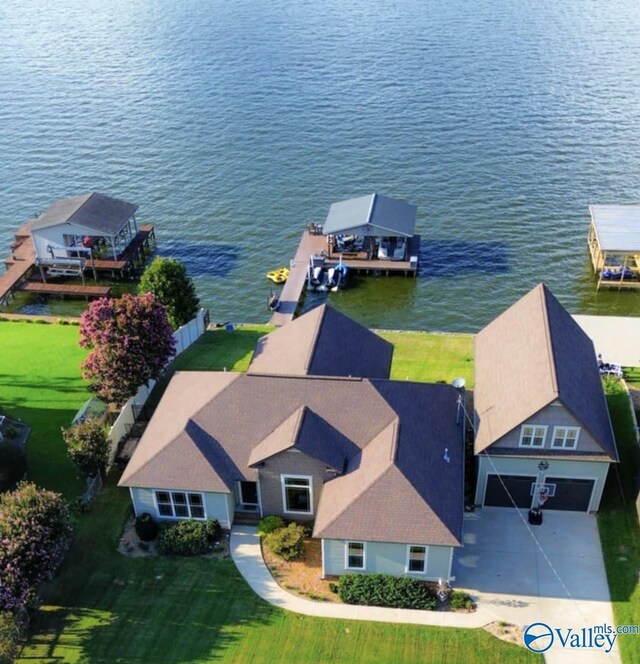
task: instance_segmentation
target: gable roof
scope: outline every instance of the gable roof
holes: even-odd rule
[[[332,468],[340,472],[344,470],[346,460],[354,455],[360,449],[349,441],[346,437],[306,406],[301,406],[252,450],[247,465],[252,466],[281,452],[294,448],[310,456],[320,460]]]
[[[387,381],[375,381],[376,387],[397,414],[396,418],[351,461],[346,474],[325,483],[315,523],[314,536],[331,539],[347,539],[455,546],[462,545],[463,503],[463,463],[462,428],[456,425],[457,392],[450,386]],[[421,417],[414,416],[419,410]]]
[[[475,336],[475,374],[474,405],[476,416],[476,430],[475,451],[477,455],[499,439],[557,399],[590,433],[610,459],[617,460],[617,452],[598,368],[594,347],[590,339],[546,287],[540,283]]]
[[[395,236],[414,237],[417,207],[410,204],[374,193],[369,195],[334,203],[331,206],[323,228],[323,235],[345,233],[363,236]]]
[[[330,306],[323,304],[297,318],[259,340],[249,369],[250,373],[301,375],[351,376],[366,378],[388,378],[393,351],[393,345]]]
[[[48,207],[43,214],[33,221],[31,231],[66,224],[73,224],[106,235],[116,235],[124,226],[137,210],[137,205],[118,199],[94,192],[60,200]]]

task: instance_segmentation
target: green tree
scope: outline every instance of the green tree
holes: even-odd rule
[[[158,301],[166,307],[169,322],[174,330],[187,323],[196,315],[199,305],[199,301],[193,281],[188,275],[185,266],[179,261],[175,259],[156,257],[142,275],[139,287],[139,294],[153,293]]]
[[[12,664],[15,660],[18,654],[18,643],[21,636],[21,628],[17,618],[13,613],[3,610],[0,614],[0,664]]]
[[[67,445],[68,454],[72,461],[80,471],[89,476],[98,474],[105,475],[109,457],[110,446],[104,423],[95,418],[89,418],[68,428],[62,430],[63,439]]]

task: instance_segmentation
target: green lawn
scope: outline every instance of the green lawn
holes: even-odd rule
[[[33,619],[33,635],[19,659],[20,663],[58,664],[64,662],[169,664],[207,662],[356,662],[423,663],[528,662],[536,658],[522,648],[504,643],[479,630],[466,630],[317,619],[285,612],[263,602],[247,586],[230,560],[146,558],[131,559],[114,551],[123,521],[129,507],[128,492],[115,488],[113,481],[99,496],[88,514],[80,521],[74,542],[58,577],[45,590],[43,606]]]
[[[465,630],[316,619],[280,611],[259,599],[245,583],[230,560],[146,558],[132,559],[116,553],[116,543],[130,508],[128,492],[116,488],[114,477],[78,523],[73,544],[57,578],[44,589],[43,606],[33,617],[31,637],[18,661],[26,663],[95,662],[152,663],[241,662],[429,662],[528,662],[536,658],[529,652],[495,639],[482,630]],[[419,380],[447,380],[461,374],[471,381],[470,337],[384,333],[397,345],[393,368],[394,376]],[[173,370],[246,370],[257,339],[272,328],[265,326],[239,327],[231,334],[223,330],[209,331],[173,363]],[[76,346],[77,327],[19,325],[27,330],[21,337],[17,324],[6,324],[7,331],[16,326],[16,336],[26,339],[33,330],[46,334],[52,357],[46,360],[40,351],[31,354],[55,376],[64,377],[76,390],[79,404],[85,397],[76,367],[84,354]],[[62,404],[68,397],[65,381],[37,378],[31,391],[20,397],[30,415],[42,397],[41,385],[51,384],[51,401]],[[6,381],[14,386],[21,362],[16,352]],[[456,358],[451,373],[444,370],[443,354]],[[50,423],[37,420],[36,427],[43,432]],[[40,376],[32,364],[23,374]],[[54,368],[65,358],[66,372]],[[59,484],[68,484],[73,480],[68,478]]]
[[[638,571],[640,567],[640,531],[635,505],[636,492],[634,488],[639,459],[639,451],[636,441],[626,393],[618,384],[611,383],[608,389],[608,402],[619,451],[620,463],[612,466],[609,473],[598,518],[600,536],[616,624],[640,625],[640,587],[638,583]],[[640,663],[640,636],[621,636],[619,642],[624,662]]]
[[[379,332],[380,336],[394,344],[394,353],[390,378],[398,380],[411,380],[423,382],[450,382],[458,376],[466,379],[467,387],[473,387],[473,336],[464,334],[438,334],[422,332]]]
[[[0,410],[11,418],[21,420],[33,428],[27,445],[28,463],[28,478],[40,485],[61,492],[70,499],[84,491],[84,485],[68,458],[60,433],[60,426],[68,426],[79,408],[90,396],[80,375],[79,365],[88,352],[77,345],[79,327],[53,324],[40,324],[0,321]]]

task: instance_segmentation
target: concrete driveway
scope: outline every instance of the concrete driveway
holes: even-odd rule
[[[526,521],[526,513],[506,508],[484,508],[465,515],[464,532],[464,548],[457,551],[454,560],[455,587],[469,591],[483,608],[491,611],[497,619],[524,626],[541,621],[553,628],[572,628],[576,631],[601,624],[615,625],[613,616],[595,516],[572,512],[547,511],[542,526],[530,526]],[[607,654],[599,650],[563,648],[555,640],[554,644],[545,654],[546,662],[606,662],[610,664],[620,661],[616,642],[612,651]],[[617,638],[640,638],[630,635]]]

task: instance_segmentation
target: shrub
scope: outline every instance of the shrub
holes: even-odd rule
[[[329,582],[328,587],[331,592],[335,594],[339,594],[339,584],[338,584],[334,582]]]
[[[449,605],[451,609],[455,610],[459,610],[463,609],[469,611],[474,608],[474,604],[472,599],[467,593],[460,591],[455,591],[451,593],[449,600]]]
[[[136,533],[141,540],[145,542],[151,541],[155,539],[158,533],[158,527],[152,516],[148,513],[143,513],[136,518],[135,525],[135,529]]]
[[[0,492],[14,489],[18,481],[22,480],[27,470],[27,459],[25,451],[22,446],[12,443],[4,442],[0,444]]]
[[[160,553],[167,554],[190,556],[199,555],[208,551],[220,534],[220,525],[216,519],[205,521],[187,520],[164,526],[160,531],[157,538],[157,548]]]
[[[285,524],[283,519],[281,517],[273,515],[263,517],[258,524],[257,529],[259,535],[263,537],[279,529],[284,528]]]
[[[291,523],[287,527],[276,530],[272,532],[265,537],[265,544],[273,554],[289,561],[299,559],[304,556],[304,531],[302,526],[295,523]]]
[[[16,617],[10,612],[0,612],[0,664],[10,664],[14,661],[18,654],[18,643],[21,636],[21,627]]]
[[[434,592],[426,582],[414,578],[400,577],[384,574],[347,574],[340,577],[340,581],[338,593],[341,600],[346,603],[351,604],[425,610],[434,610],[437,606],[437,600]]]
[[[32,483],[21,482],[14,491],[0,495],[0,543],[0,609],[13,611],[36,606],[36,589],[56,568],[67,548],[71,533],[71,522],[68,507],[62,496],[53,492],[39,489]]]
[[[67,447],[68,454],[74,464],[83,473],[89,476],[98,474],[105,475],[110,453],[110,443],[107,436],[106,428],[103,422],[95,418],[89,418],[66,429],[62,428],[62,435]]]

